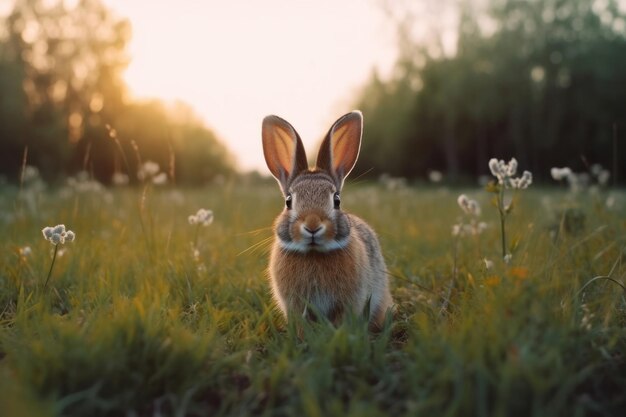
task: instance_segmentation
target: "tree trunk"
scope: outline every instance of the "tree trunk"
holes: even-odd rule
[[[447,113],[444,122],[444,133],[443,138],[444,154],[446,165],[447,175],[451,182],[456,182],[458,179],[459,168],[457,150],[457,141],[454,130],[455,130],[455,123],[456,119],[455,114]]]

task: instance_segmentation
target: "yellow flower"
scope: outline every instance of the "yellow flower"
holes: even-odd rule
[[[509,274],[513,277],[522,280],[527,278],[529,273],[528,268],[524,267],[511,267],[509,270]]]
[[[499,285],[501,280],[499,276],[494,275],[486,278],[485,279],[485,285],[489,286],[490,287],[495,287]]]

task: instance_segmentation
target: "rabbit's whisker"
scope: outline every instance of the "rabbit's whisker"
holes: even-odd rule
[[[272,230],[272,227],[270,225],[269,227],[265,227],[249,231],[239,233],[235,234],[235,236],[252,235],[258,234],[264,231],[271,230]]]
[[[250,251],[254,251],[254,250],[264,246],[264,245],[268,245],[265,247],[269,247],[268,243],[272,242],[273,236],[272,236],[265,238],[258,242],[253,244],[249,247],[238,254],[236,256],[240,256]]]

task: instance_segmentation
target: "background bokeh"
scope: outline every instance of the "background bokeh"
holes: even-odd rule
[[[611,182],[626,179],[626,99],[626,2],[619,0],[469,0],[465,1],[363,2],[361,8],[374,9],[384,20],[381,37],[394,33],[396,61],[387,68],[366,68],[371,76],[357,88],[347,85],[334,109],[325,109],[323,114],[338,116],[356,107],[365,113],[365,133],[361,157],[355,172],[372,178],[384,174],[411,179],[425,179],[432,170],[441,171],[449,182],[472,182],[477,176],[488,173],[487,162],[491,157],[508,158],[513,156],[539,180],[548,178],[551,166],[569,166],[580,173],[599,163],[612,172]],[[65,1],[43,0],[15,0],[0,15],[0,175],[17,182],[26,155],[27,163],[38,168],[46,180],[53,182],[85,170],[107,185],[115,172],[128,174],[132,182],[141,160],[156,160],[176,184],[202,184],[238,175],[251,168],[263,170],[259,137],[221,137],[207,123],[213,117],[187,104],[138,99],[131,94],[123,73],[134,57],[128,51],[133,38],[133,22],[113,11],[108,3],[98,0]],[[242,81],[241,71],[233,71],[233,76],[219,81],[233,91],[256,92]],[[251,110],[232,117],[256,132],[261,118]],[[176,56],[170,79],[185,78],[185,53]],[[238,163],[238,153],[243,146],[259,156],[257,163]],[[307,47],[313,63],[323,60],[327,51],[320,42],[320,50]],[[312,91],[324,85],[314,74],[328,75],[319,67],[309,74]],[[190,57],[199,57],[196,43],[178,45]],[[293,12],[295,8],[267,7],[268,16]],[[264,63],[251,59],[247,72],[260,71]],[[316,117],[318,141],[328,126]],[[364,49],[346,48],[345,55],[364,56]],[[294,59],[289,49],[268,58]],[[255,32],[242,34],[254,46]],[[228,46],[230,36],[214,33]],[[219,74],[208,72],[202,76],[208,81]],[[211,50],[201,52],[210,63]],[[177,16],[176,4],[171,5],[171,16]],[[279,91],[280,77],[271,84]],[[265,87],[259,86],[258,95],[266,95]],[[315,15],[310,7],[299,11]],[[357,22],[345,19],[346,28]],[[282,104],[287,109],[292,103],[285,99]],[[370,45],[374,56],[378,45]],[[306,102],[306,93],[297,99]],[[286,14],[283,21],[294,21]],[[284,66],[291,73],[295,67]]]

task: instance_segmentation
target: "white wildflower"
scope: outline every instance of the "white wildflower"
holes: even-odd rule
[[[494,265],[493,261],[490,260],[486,258],[483,258],[483,261],[485,265],[485,269],[487,270],[491,270],[492,269]]]
[[[480,235],[487,228],[487,224],[484,222],[477,222],[473,219],[468,223],[463,223],[462,221],[452,226],[452,236],[457,236],[461,237],[470,235],[473,236]]]
[[[511,187],[515,189],[524,189],[528,188],[528,186],[532,184],[532,174],[528,171],[524,171],[522,177],[516,178],[511,178]]]
[[[587,173],[585,172],[581,172],[583,173],[578,174],[577,179],[578,177],[578,181],[583,187],[587,187],[590,184],[591,180],[591,176]]]
[[[592,327],[592,319],[596,316],[592,313],[591,313],[587,305],[583,303],[582,305],[581,303],[581,309],[583,312],[583,316],[581,319],[580,327],[585,330],[589,331]]]
[[[90,174],[85,171],[80,171],[73,177],[69,177],[66,182],[70,189],[76,192],[80,193],[84,193],[93,192],[98,193],[102,191],[104,187],[101,183],[96,180],[90,178]]]
[[[160,167],[158,163],[151,161],[145,161],[142,165],[138,171],[137,176],[139,180],[143,181],[147,179],[150,179],[154,177],[159,173]]]
[[[385,173],[380,176],[379,181],[387,190],[399,190],[407,187],[407,183],[406,178],[400,177],[393,177],[386,173]]]
[[[590,171],[594,176],[598,176],[603,169],[602,165],[597,163],[595,164],[594,164],[590,167]]]
[[[120,172],[115,172],[112,177],[112,183],[117,186],[121,186],[126,185],[129,183],[129,179],[128,175],[125,174]]]
[[[463,234],[466,235],[475,235],[477,234],[477,230],[473,221],[471,224],[467,224],[463,225]]]
[[[507,176],[512,177],[516,174],[517,170],[518,164],[517,160],[513,157],[506,166],[506,172]]]
[[[500,165],[500,162],[504,163],[502,162],[504,161],[499,161],[495,158],[493,158],[489,160],[488,164],[491,172],[493,176],[497,177],[499,179],[502,174],[502,169]]]
[[[614,195],[609,195],[607,198],[605,203],[607,208],[611,209],[615,206],[616,200]]]
[[[142,166],[143,172],[147,175],[153,176],[157,174],[159,172],[160,168],[159,164],[155,162],[151,161],[146,161]]]
[[[481,215],[481,210],[480,206],[476,200],[469,200],[468,205],[469,214],[471,214],[477,217]]]
[[[54,245],[63,244],[66,242],[71,242],[75,240],[75,233],[70,230],[66,230],[65,224],[60,224],[53,227],[45,227],[42,231],[43,237]]]
[[[469,199],[465,194],[458,195],[457,202],[459,206],[463,211],[467,212],[467,208]]]
[[[46,240],[48,240],[52,237],[54,228],[50,227],[45,227],[42,231],[43,235]]]
[[[70,230],[66,232],[65,237],[65,241],[68,242],[73,242],[75,239],[75,233],[72,231]]]
[[[462,194],[457,198],[457,202],[461,209],[467,214],[478,217],[481,213],[481,209],[479,204],[476,200],[470,199],[464,194]]]
[[[503,259],[504,259],[504,261],[507,265],[511,263],[512,259],[512,255],[513,254],[509,253],[505,255]]]
[[[428,173],[428,175],[429,181],[433,183],[438,183],[442,181],[443,179],[443,175],[440,171],[434,170],[433,170]]]
[[[553,179],[559,181],[567,178],[571,176],[572,174],[572,170],[568,167],[559,168],[557,167],[553,167],[550,172]]]
[[[528,171],[524,171],[521,177],[513,178],[517,171],[518,165],[517,159],[513,158],[506,164],[503,160],[499,160],[492,158],[489,162],[489,167],[492,174],[494,176],[498,179],[498,183],[502,185],[506,188],[523,189],[527,188],[528,186],[532,184],[532,174]]]
[[[505,188],[520,188],[520,185],[526,185],[526,188],[532,181],[532,177],[529,178],[530,172],[527,171],[526,178],[523,177],[518,179],[512,177],[517,173],[518,163],[514,157],[507,163],[503,160],[498,160],[495,158],[491,158],[488,164],[492,175],[498,179],[498,183],[505,186]]]
[[[26,257],[31,255],[32,254],[32,250],[30,246],[26,246],[24,247],[20,247],[19,250],[19,255],[22,257]]]
[[[38,168],[33,166],[27,165],[23,168],[22,176],[24,183],[32,182],[33,181],[38,180],[40,176]]]
[[[203,226],[209,226],[213,221],[214,216],[211,210],[204,209],[200,208],[195,215],[188,216],[188,221],[190,225],[196,224],[200,224]]]
[[[165,172],[161,172],[152,178],[152,180],[153,184],[158,185],[163,185],[167,183],[167,175]]]
[[[598,183],[602,186],[606,186],[607,185],[610,178],[610,172],[607,170],[602,170],[597,176]]]

